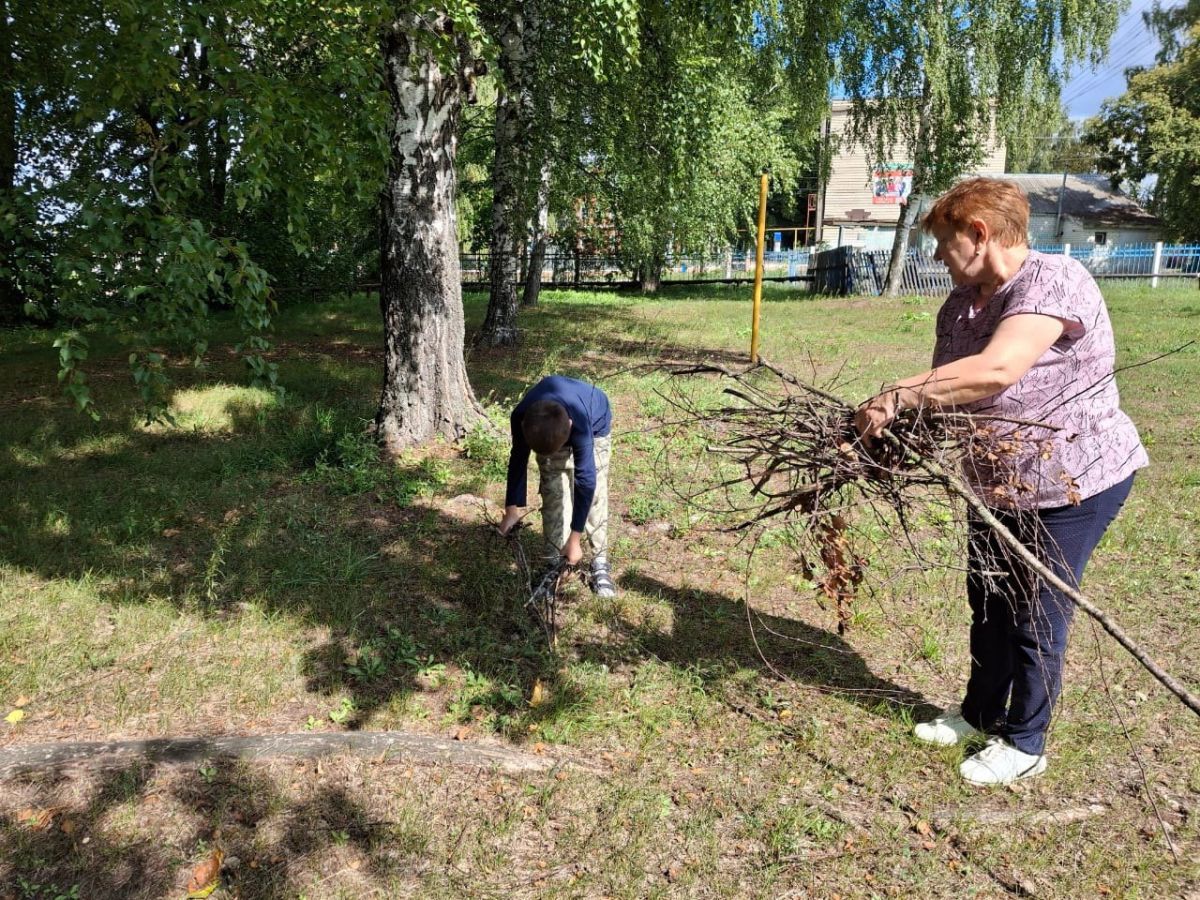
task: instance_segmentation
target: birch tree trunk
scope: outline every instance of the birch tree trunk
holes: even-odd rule
[[[16,105],[13,51],[7,0],[0,0],[0,215],[11,211],[15,197],[15,182],[17,155],[16,128]],[[14,323],[23,318],[23,299],[12,275],[13,270],[12,259],[14,242],[6,226],[0,225],[0,324]]]
[[[385,333],[384,385],[375,424],[378,438],[390,454],[438,436],[458,440],[483,417],[468,380],[463,356],[464,325],[455,215],[455,158],[459,111],[464,97],[472,97],[472,75],[483,67],[472,63],[465,40],[456,39],[457,71],[445,71],[428,48],[426,30],[446,42],[452,25],[447,15],[399,18],[383,37],[384,70],[391,103],[391,156],[383,197],[381,224],[381,304]]]
[[[547,245],[546,232],[548,222],[551,169],[548,160],[543,160],[540,173],[535,212],[530,221],[530,254],[521,306],[536,306],[540,295],[541,279]]]
[[[662,251],[657,251],[648,258],[643,260],[637,271],[637,288],[643,293],[655,293],[660,289],[662,272],[665,260]]]
[[[928,178],[928,164],[929,144],[933,137],[931,126],[933,112],[931,88],[927,77],[923,83],[923,87],[916,144],[913,148],[913,174],[912,185],[907,198],[901,207],[900,215],[895,232],[893,246],[882,294],[887,297],[897,297],[901,291],[910,234],[916,222]]]
[[[526,12],[515,4],[510,14],[503,17],[498,33],[500,78],[496,109],[495,152],[492,174],[493,197],[490,241],[491,277],[489,303],[484,324],[475,341],[478,346],[509,347],[516,345],[519,339],[517,324],[517,292],[520,246],[528,217],[523,212],[527,200],[532,118],[532,93],[529,30]]]

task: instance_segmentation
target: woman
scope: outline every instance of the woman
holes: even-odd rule
[[[1091,553],[1129,494],[1135,471],[1149,463],[1134,425],[1121,410],[1113,372],[1115,352],[1111,323],[1097,284],[1082,265],[1068,257],[1032,252],[1027,243],[1029,203],[1017,185],[1002,179],[975,178],[960,183],[936,201],[921,226],[937,239],[936,257],[946,265],[955,286],[939,313],[932,369],[896,383],[858,407],[856,426],[868,444],[904,409],[949,408],[991,416],[963,467],[966,479],[1002,522],[1068,583],[1078,584]],[[1065,596],[1033,575],[974,513],[969,517],[967,594],[972,612],[970,675],[963,703],[914,728],[917,739],[942,746],[987,736],[986,746],[960,764],[961,777],[977,785],[1008,784],[1046,771],[1045,736],[1061,686],[1061,673],[1073,606]],[[1003,419],[1042,423],[1050,428],[1004,423]]]

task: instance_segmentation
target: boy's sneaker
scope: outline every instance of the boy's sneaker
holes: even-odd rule
[[[979,786],[991,786],[1008,785],[1020,780],[1042,774],[1047,768],[1046,756],[1024,753],[1000,738],[992,738],[982,750],[962,762],[960,766],[960,774],[968,783]]]
[[[969,723],[962,717],[960,707],[954,706],[944,711],[931,721],[917,724],[913,732],[916,738],[923,742],[943,746],[950,746],[969,739],[983,736],[981,732]]]
[[[591,563],[591,590],[597,596],[603,598],[613,598],[617,596],[616,586],[612,579],[607,559],[603,557],[598,557]]]

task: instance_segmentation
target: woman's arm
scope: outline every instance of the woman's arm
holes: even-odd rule
[[[856,412],[855,423],[859,434],[867,441],[878,438],[899,412],[908,409],[955,407],[995,395],[1020,380],[1064,332],[1065,323],[1057,317],[1037,314],[1019,314],[1003,319],[983,351],[897,382],[861,405]]]

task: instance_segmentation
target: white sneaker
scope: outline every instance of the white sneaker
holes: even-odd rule
[[[1006,785],[1042,774],[1047,768],[1046,756],[1024,753],[1000,738],[992,738],[984,749],[963,761],[960,766],[960,773],[964,780],[974,785],[983,786]]]
[[[916,738],[922,742],[945,746],[949,746],[974,737],[983,737],[982,733],[964,719],[958,706],[954,706],[944,711],[931,721],[917,724],[913,731]]]

